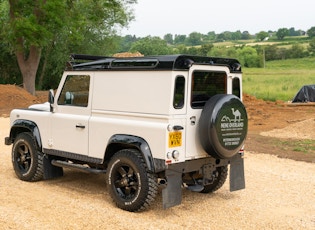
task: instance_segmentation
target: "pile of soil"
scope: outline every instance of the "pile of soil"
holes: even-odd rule
[[[246,150],[256,152],[262,152],[276,155],[282,157],[310,162],[315,162],[314,154],[307,154],[288,149],[283,152],[283,146],[275,145],[275,141],[278,138],[295,139],[295,140],[308,138],[312,140],[315,135],[315,129],[309,127],[314,127],[315,111],[315,106],[291,106],[287,103],[282,101],[271,102],[258,99],[253,96],[244,94],[243,96],[243,100],[247,110],[249,119],[249,132],[245,148]],[[37,91],[35,96],[31,95],[22,88],[15,85],[0,85],[0,117],[8,117],[11,110],[15,108],[25,108],[33,104],[46,102],[48,97],[48,91]],[[307,137],[305,135],[307,129]]]
[[[30,105],[38,103],[46,102],[48,98],[48,92],[46,91],[37,91],[35,96],[32,95],[22,88],[15,85],[0,85],[0,117],[8,117],[10,113],[11,110],[17,108],[26,108]]]
[[[278,101],[274,102],[258,99],[253,96],[244,94],[243,100],[246,107],[249,119],[249,128],[251,132],[258,133],[262,131],[266,131],[276,129],[281,129],[289,125],[303,121],[308,119],[315,118],[315,106],[302,106],[304,105],[296,106],[292,106],[292,104],[282,101]]]
[[[118,53],[113,55],[113,57],[143,57],[144,55],[139,52],[132,53],[128,52],[124,52],[122,53]]]

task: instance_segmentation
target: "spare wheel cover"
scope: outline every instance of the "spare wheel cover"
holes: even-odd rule
[[[202,146],[207,153],[213,157],[223,159],[230,158],[240,151],[243,145],[247,135],[248,124],[247,113],[245,107],[240,99],[233,95],[218,94],[210,98],[205,105],[201,114],[199,125],[199,137]]]

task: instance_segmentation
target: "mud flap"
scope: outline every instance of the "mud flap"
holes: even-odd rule
[[[238,154],[237,154],[230,163],[230,192],[240,190],[245,188],[245,184],[244,165],[244,159]]]
[[[47,179],[51,179],[63,176],[63,168],[55,166],[51,164],[51,157],[49,156],[44,156],[43,159],[44,177],[45,181]]]
[[[181,189],[182,181],[182,175],[181,171],[177,171],[169,169],[165,170],[165,174],[167,181],[167,186],[162,191],[163,204],[163,208],[165,209],[181,204],[182,196],[182,187]]]

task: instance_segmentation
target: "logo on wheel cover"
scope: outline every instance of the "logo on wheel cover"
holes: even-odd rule
[[[246,126],[242,117],[242,114],[239,109],[233,107],[229,109],[231,110],[225,110],[223,115],[221,119],[220,125],[221,143],[225,148],[232,149],[240,145],[244,138],[243,135],[244,127]]]

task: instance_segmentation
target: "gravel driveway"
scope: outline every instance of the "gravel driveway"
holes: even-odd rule
[[[12,168],[10,152],[12,146],[5,146],[3,141],[9,130],[9,118],[0,118],[0,223],[1,229],[178,229],[315,229],[315,164],[295,161],[286,159],[280,159],[272,155],[245,152],[245,167],[246,189],[231,193],[228,189],[228,182],[218,191],[213,194],[200,194],[184,190],[182,204],[167,210],[162,210],[161,192],[149,210],[141,213],[131,213],[116,208],[112,202],[106,190],[104,175],[95,175],[66,169],[64,177],[58,179],[33,183],[24,182],[17,179]]]

